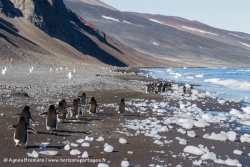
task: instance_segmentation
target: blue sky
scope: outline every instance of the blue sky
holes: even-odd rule
[[[103,2],[121,11],[130,11],[142,13],[160,14],[170,16],[177,16],[185,18],[191,20],[195,20],[209,25],[213,27],[224,29],[232,31],[237,31],[244,32],[250,34],[250,0],[100,0]]]

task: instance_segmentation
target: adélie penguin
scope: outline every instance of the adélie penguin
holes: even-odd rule
[[[57,112],[55,107],[54,105],[50,105],[48,111],[49,112],[45,112],[38,114],[41,116],[45,116],[46,118],[46,126],[47,130],[57,130],[58,124],[58,120],[57,115],[63,116],[63,114],[59,112]]]
[[[15,125],[11,125],[7,128],[10,129],[15,129],[14,136],[15,146],[18,147],[25,147],[25,148],[27,147],[28,139],[28,133],[29,131],[35,134],[37,133],[35,129],[31,127],[27,126],[27,124],[25,118],[26,117],[20,117],[20,118],[17,124]]]
[[[35,122],[31,116],[30,109],[30,107],[29,106],[25,106],[21,113],[19,113],[12,116],[15,117],[19,116],[19,118],[24,117],[26,122],[27,126],[31,126],[31,120],[34,124]]]

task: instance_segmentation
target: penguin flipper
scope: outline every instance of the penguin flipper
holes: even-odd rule
[[[35,122],[33,118],[31,116],[30,119],[35,125]]]
[[[13,115],[13,117],[16,117],[21,115],[21,113],[20,113]]]
[[[45,118],[48,114],[48,112],[44,112],[39,114],[41,116],[45,116]]]
[[[9,129],[7,130],[14,129],[18,126],[16,125],[11,125],[10,126],[9,125],[7,129]]]
[[[36,134],[37,134],[37,131],[33,128],[29,126],[28,128],[27,126],[27,129],[28,131],[33,133]]]

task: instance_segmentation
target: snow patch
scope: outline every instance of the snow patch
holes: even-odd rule
[[[182,27],[182,28],[190,30],[195,31],[202,33],[204,33],[212,35],[219,36],[218,34],[213,33],[202,30],[189,27],[183,26]]]

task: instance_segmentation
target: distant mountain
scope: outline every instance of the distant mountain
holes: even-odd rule
[[[249,67],[250,57],[250,35],[245,33],[228,31],[212,27],[196,21],[192,21],[178,17],[157,15],[144,14],[118,11],[102,5],[93,0],[88,0],[88,4],[80,0],[64,0],[65,5],[84,19],[88,21],[102,31],[108,34],[123,44],[140,52],[154,57],[155,60],[159,59],[163,62],[168,62],[174,66],[188,66],[197,67],[201,66],[206,67],[243,66]]]
[[[77,65],[86,64],[126,66],[164,66],[168,63],[162,62],[144,54],[138,52],[122,44],[97,28],[87,21],[78,16],[65,6],[62,0],[1,0],[0,3],[0,58],[1,63],[8,63],[12,58],[12,62],[24,63],[53,64],[57,65],[62,64],[73,64]]]

